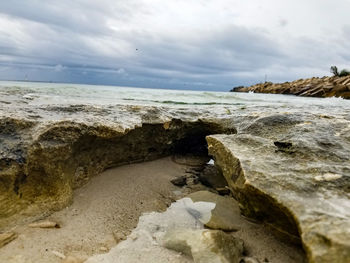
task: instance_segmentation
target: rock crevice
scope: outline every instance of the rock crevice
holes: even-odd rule
[[[14,119],[2,120],[6,127],[0,135],[2,141],[7,141],[2,146],[0,160],[0,185],[1,189],[0,222],[0,227],[10,226],[19,219],[29,216],[42,215],[61,209],[71,202],[73,189],[82,186],[93,176],[108,168],[130,163],[151,160],[172,154],[185,153],[207,154],[205,136],[210,134],[235,132],[235,128],[227,128],[217,123],[198,120],[194,121],[183,121],[176,119],[161,123],[144,123],[133,129],[116,129],[112,127],[100,125],[91,125],[74,122],[64,121],[49,124],[39,127],[34,124]]]

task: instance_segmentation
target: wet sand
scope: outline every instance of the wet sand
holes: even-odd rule
[[[120,241],[123,237],[128,235],[137,225],[139,217],[145,212],[158,211],[164,211],[175,200],[181,198],[190,192],[206,188],[200,184],[190,187],[179,188],[173,185],[170,180],[185,174],[189,166],[183,163],[174,162],[172,158],[168,157],[154,161],[128,165],[110,169],[95,177],[86,185],[75,191],[74,201],[72,205],[61,211],[55,213],[45,219],[58,222],[62,228],[45,229],[33,228],[26,226],[18,226],[13,230],[19,235],[17,239],[0,249],[0,262],[53,263],[62,261],[56,252],[66,256],[73,256],[84,259],[97,254],[106,253]],[[248,255],[253,256],[264,262],[275,262],[298,263],[303,262],[304,256],[302,250],[283,243],[278,240],[262,225],[243,220],[242,229],[234,234],[244,240]]]

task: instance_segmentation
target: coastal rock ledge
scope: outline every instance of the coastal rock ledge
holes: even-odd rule
[[[12,104],[0,104],[0,232],[10,231],[14,225],[43,218],[53,212],[66,207],[72,202],[73,191],[107,168],[135,162],[141,162],[175,154],[197,153],[208,154],[214,158],[216,166],[223,172],[232,193],[239,203],[241,211],[245,216],[265,222],[277,235],[303,245],[310,263],[324,263],[329,262],[346,263],[350,262],[350,108],[345,100],[338,104],[313,105],[306,107],[288,104],[253,105],[211,106],[200,108],[142,106],[130,105],[46,105],[25,103],[20,95]]]
[[[116,123],[110,123],[103,119],[98,122],[89,122],[86,117],[82,120],[34,121],[22,118],[0,117],[0,229],[8,229],[14,224],[44,217],[55,211],[62,209],[72,202],[73,190],[85,184],[94,176],[109,168],[132,163],[152,160],[173,154],[182,153],[201,152],[207,155],[205,136],[211,134],[236,132],[234,128],[230,128],[225,122],[196,119],[176,118],[171,118],[161,121],[157,111],[148,114],[148,120],[137,119],[133,125],[131,118],[128,125],[124,124],[120,121]]]
[[[327,263],[331,262],[346,263],[350,261],[350,202],[349,193],[350,187],[349,145],[333,144],[330,151],[323,151],[318,142],[318,137],[313,138],[305,133],[303,138],[295,129],[286,141],[277,141],[272,132],[270,138],[265,138],[249,134],[225,135],[208,136],[209,153],[214,157],[216,165],[220,167],[236,199],[240,202],[242,213],[247,216],[265,221],[280,236],[296,242],[300,236],[309,261],[313,263]]]
[[[261,83],[248,87],[238,87],[231,90],[233,92],[249,92],[260,93],[283,94],[287,94],[300,96],[313,97],[340,97],[346,99],[350,99],[350,76],[343,77],[329,77],[302,79],[290,82],[280,83],[275,83],[269,82]]]

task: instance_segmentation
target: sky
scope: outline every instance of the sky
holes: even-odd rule
[[[283,82],[306,77],[331,75],[329,67],[336,64],[341,69],[350,67],[350,20],[349,16],[350,0],[283,0],[136,0],[13,0],[0,2],[0,80],[17,80],[46,81],[158,88],[225,91],[235,86],[250,85],[264,81]]]

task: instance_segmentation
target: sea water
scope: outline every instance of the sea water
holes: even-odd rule
[[[250,107],[305,108],[309,109],[313,108],[327,108],[333,111],[339,111],[350,108],[350,100],[346,100],[339,98],[320,98],[300,97],[289,95],[224,92],[156,89],[151,89],[113,86],[70,84],[57,83],[27,82],[0,81],[0,101],[5,101],[9,98],[11,94],[18,97],[19,95],[28,100],[34,105],[53,104],[70,104],[114,105],[118,104],[127,105],[137,105],[179,107],[204,107],[209,106],[212,108],[216,106],[221,107],[229,106]]]

